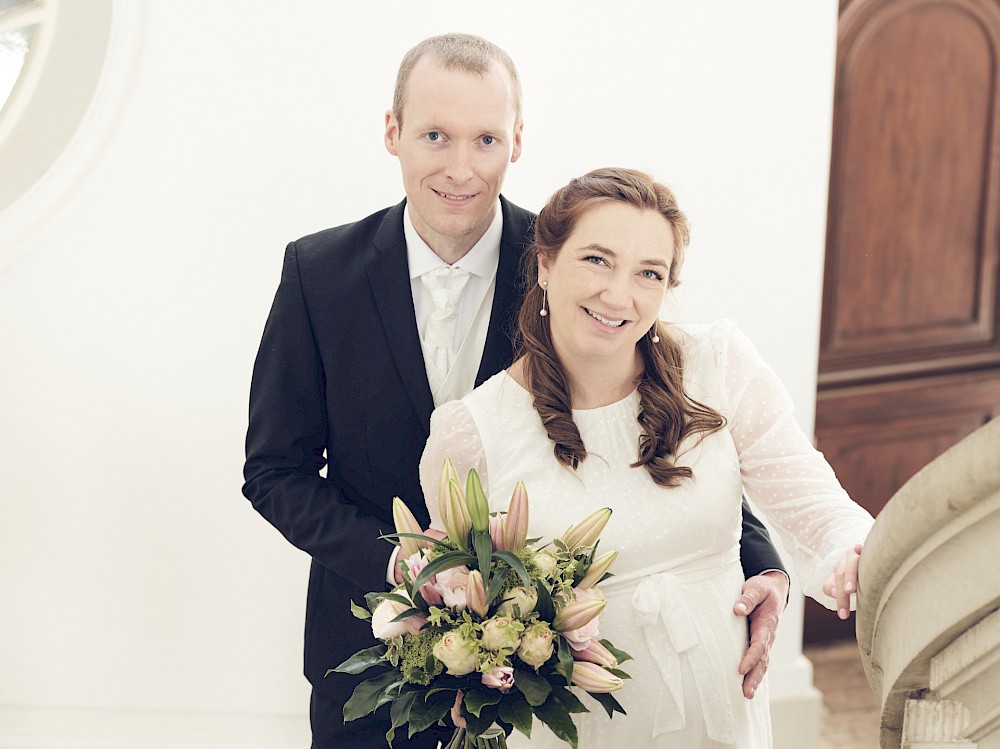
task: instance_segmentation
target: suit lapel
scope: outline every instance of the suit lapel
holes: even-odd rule
[[[375,256],[367,265],[366,269],[374,300],[398,374],[427,437],[433,402],[427,379],[425,365],[415,318],[408,268],[406,245],[402,226],[404,201],[388,211],[374,237]]]
[[[520,264],[521,258],[531,238],[530,234],[532,215],[513,205],[501,196],[501,208],[503,212],[503,228],[495,292],[488,332],[480,367],[476,380],[476,387],[512,363],[514,354],[513,343],[517,316],[523,292],[520,287]]]

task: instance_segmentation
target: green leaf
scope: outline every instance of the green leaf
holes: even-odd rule
[[[389,540],[392,541],[396,539],[407,538],[413,538],[432,543],[437,543],[437,539],[421,533],[391,533],[389,534],[384,534],[379,536],[379,539]]]
[[[533,718],[532,710],[522,692],[510,691],[499,705],[499,718],[511,724],[526,737],[530,738]]]
[[[542,620],[551,623],[555,616],[555,608],[549,590],[541,580],[537,580],[535,586],[537,597],[537,601],[535,609]]]
[[[352,615],[353,614],[356,618],[364,620],[370,620],[373,614],[363,607],[359,606],[352,601],[350,602]]]
[[[444,554],[432,561],[423,568],[414,582],[414,587],[418,589],[428,582],[430,578],[442,571],[463,565],[469,566],[475,562],[475,558],[469,553],[462,551],[451,551]]]
[[[611,642],[605,639],[599,640],[599,642],[613,654],[613,656],[618,660],[619,664],[634,659],[628,653],[614,647]]]
[[[365,596],[366,607],[371,611],[375,610],[385,594],[381,592],[369,592]]]
[[[424,700],[416,699],[410,710],[408,736],[411,737],[417,733],[426,729],[446,716],[455,701],[455,691],[447,690],[437,690],[426,693]]]
[[[467,729],[470,736],[477,737],[490,728],[497,719],[499,713],[498,706],[494,704],[482,705],[479,715],[474,715],[468,711],[463,709],[462,714],[467,723]]]
[[[465,694],[464,699],[464,704],[470,713],[479,718],[482,708],[486,705],[493,705],[498,704],[501,700],[502,695],[498,690],[492,689],[473,689]]]
[[[488,608],[499,594],[505,583],[509,573],[508,569],[499,569],[496,573],[491,576],[489,587],[487,591],[486,604]]]
[[[525,698],[528,704],[535,708],[545,702],[551,692],[552,687],[548,680],[530,671],[515,669],[514,674],[514,682]]]
[[[565,638],[558,636],[558,660],[561,668],[561,672],[565,677],[567,686],[571,684],[574,665],[574,661],[571,649]]]
[[[395,731],[409,720],[409,714],[412,706],[420,693],[415,691],[411,691],[404,694],[401,694],[399,698],[392,702],[390,709],[391,726],[386,735],[386,739],[390,747],[395,736]]]
[[[413,607],[406,610],[402,612],[391,620],[391,622],[397,622],[405,620],[411,617],[423,613],[417,608]]]
[[[400,603],[407,606],[411,606],[412,602],[407,598],[401,594],[391,593],[385,593],[381,596],[383,600],[389,600],[395,602]]]
[[[614,696],[609,693],[589,693],[591,697],[601,704],[607,713],[609,718],[613,718],[613,713],[618,712],[626,716],[626,712]]]
[[[617,669],[607,668],[609,669],[605,669],[610,673],[623,679],[631,679],[631,676],[627,672]]]
[[[342,673],[359,674],[371,667],[381,663],[387,651],[387,647],[383,642],[377,645],[357,652],[331,671]]]
[[[493,551],[492,539],[487,531],[472,530],[472,534],[473,546],[476,552],[479,569],[483,576],[484,580],[484,584],[489,585],[490,567]]]
[[[576,727],[568,710],[555,697],[550,697],[546,702],[539,706],[535,707],[535,715],[551,729],[556,736],[569,743],[574,749],[578,749],[578,736]]]
[[[585,713],[590,711],[569,688],[561,687],[555,687],[552,692],[552,696],[559,701],[566,710],[570,713]]]
[[[519,577],[523,585],[527,587],[531,585],[531,581],[526,569],[520,559],[510,551],[503,550],[494,552],[494,556],[504,561]]]
[[[395,685],[399,684],[399,673],[393,669],[360,683],[355,689],[351,697],[344,706],[344,719],[346,723],[364,716],[374,711],[384,702],[380,700],[387,691]]]

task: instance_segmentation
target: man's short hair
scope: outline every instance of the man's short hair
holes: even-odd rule
[[[494,61],[498,63],[510,74],[514,96],[515,128],[521,121],[521,88],[518,74],[512,59],[503,49],[481,37],[469,34],[449,33],[428,38],[420,42],[406,53],[398,70],[392,106],[392,111],[399,126],[402,127],[406,92],[409,77],[419,60],[426,55],[433,55],[436,61],[447,70],[456,70],[484,75]]]

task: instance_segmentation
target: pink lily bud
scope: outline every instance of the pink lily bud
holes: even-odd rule
[[[552,628],[559,632],[567,632],[577,630],[585,626],[602,613],[606,606],[606,601],[600,598],[592,598],[593,599],[574,600],[558,611],[552,623]]]
[[[587,573],[576,586],[577,589],[589,589],[598,583],[607,572],[618,556],[618,551],[614,550],[603,555],[595,559],[592,563]]]
[[[486,593],[482,573],[478,570],[470,570],[466,586],[466,598],[467,608],[475,613],[480,617],[485,617],[487,612]]]
[[[596,664],[603,667],[612,668],[617,668],[619,664],[614,655],[603,645],[597,639],[591,639],[587,647],[581,650],[571,650],[573,658],[578,661],[582,661]]]
[[[441,507],[444,529],[452,543],[460,549],[468,549],[468,538],[472,523],[464,497],[458,483],[453,480],[449,480],[447,485],[448,497]]]
[[[505,550],[507,548],[504,544],[504,538],[506,521],[504,515],[500,514],[490,516],[489,531],[493,545],[494,550],[498,551]]]
[[[612,513],[611,508],[602,508],[592,513],[579,523],[568,528],[561,538],[571,552],[579,547],[590,547],[596,544]]]
[[[524,483],[519,481],[515,488],[509,504],[505,525],[504,544],[506,549],[516,554],[520,552],[523,548],[527,537],[529,512],[528,511],[528,496]]]
[[[398,497],[393,498],[393,517],[396,533],[411,533],[422,534],[423,530],[406,504]],[[415,538],[399,538],[402,558],[408,558],[419,552],[426,544]]]
[[[622,679],[610,673],[600,666],[596,664],[584,661],[578,661],[574,663],[571,683],[591,693],[608,693],[620,689],[624,683]],[[563,672],[560,666],[556,666],[557,671]]]

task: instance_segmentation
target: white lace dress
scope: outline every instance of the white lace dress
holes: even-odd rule
[[[695,399],[716,409],[726,417],[726,427],[696,444],[683,444],[678,462],[691,467],[695,477],[670,490],[655,485],[646,470],[628,467],[636,459],[639,434],[637,392],[607,407],[573,411],[589,456],[575,473],[557,463],[529,393],[503,371],[463,399],[443,405],[432,416],[431,435],[421,462],[421,479],[433,526],[441,528],[436,499],[442,461],[450,457],[462,477],[473,466],[481,476],[493,510],[505,510],[517,480],[525,481],[530,503],[529,535],[550,540],[597,508],[609,506],[615,511],[602,536],[601,549],[620,551],[611,578],[602,587],[608,602],[599,633],[636,658],[623,666],[633,677],[616,695],[628,714],[609,720],[602,707],[585,695],[580,697],[592,712],[574,717],[580,732],[580,749],[620,747],[771,747],[766,678],[752,701],[743,698],[738,665],[747,647],[746,621],[731,612],[744,580],[739,559],[742,491],[760,509],[782,537],[806,593],[832,609],[834,603],[821,592],[823,580],[846,549],[866,538],[873,518],[845,494],[829,466],[794,422],[788,393],[742,333],[728,320],[712,325],[672,327],[672,334],[685,348],[685,386]],[[530,742],[515,730],[509,747],[566,747],[537,719]]]

